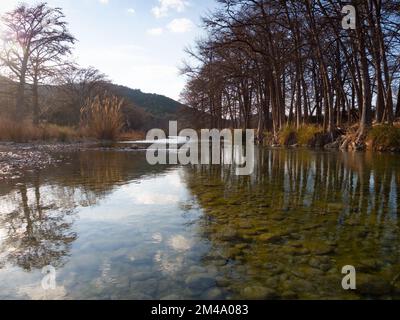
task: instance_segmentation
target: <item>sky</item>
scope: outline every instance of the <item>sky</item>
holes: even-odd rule
[[[203,36],[204,32],[201,27],[201,16],[216,7],[215,0],[46,0],[50,6],[63,8],[71,32],[78,40],[74,52],[74,60],[83,67],[93,66],[106,74],[111,81],[117,84],[123,85],[149,93],[158,93],[178,100],[185,83],[184,77],[179,74],[179,68],[187,56],[184,51],[185,48],[194,44],[195,40]],[[22,1],[18,0],[0,0],[0,14],[11,10]],[[25,4],[37,4],[37,0],[24,0]]]

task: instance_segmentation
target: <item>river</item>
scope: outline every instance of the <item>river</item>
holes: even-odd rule
[[[256,149],[255,172],[250,176],[236,176],[231,166],[149,166],[144,151],[98,151],[65,152],[57,156],[63,160],[56,165],[26,172],[19,179],[0,182],[0,299],[337,299],[400,298],[400,257],[399,208],[400,156],[387,154],[329,152],[325,151]],[[357,271],[357,290],[343,290],[342,285],[342,267],[353,265]],[[44,290],[42,270],[47,266],[54,268],[55,289]]]

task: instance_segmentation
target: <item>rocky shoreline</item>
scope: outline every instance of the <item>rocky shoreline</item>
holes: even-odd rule
[[[25,171],[40,170],[55,164],[62,160],[57,159],[48,152],[37,146],[10,144],[0,144],[0,181],[9,180],[14,180],[20,178]]]
[[[91,150],[96,151],[135,151],[140,150],[140,147],[136,145],[127,146],[109,143],[87,142],[81,143],[0,143],[0,181],[19,179],[26,171],[40,170],[58,163],[62,161],[60,154],[65,153]]]
[[[346,129],[338,128],[330,133],[323,132],[321,128],[311,125],[301,127],[297,129],[293,127],[287,127],[275,135],[267,134],[262,141],[264,146],[273,147],[286,147],[290,148],[305,147],[313,149],[318,149],[350,151],[369,151],[393,153],[400,153],[400,122],[393,126],[385,125],[375,125],[363,134],[360,134],[360,130],[357,125]]]
[[[129,144],[106,142],[79,142],[75,143],[0,143],[0,181],[19,179],[23,174],[23,172],[43,169],[61,162],[60,154],[64,153],[86,151],[114,151],[125,152],[142,151],[146,149],[146,145],[134,144]],[[306,147],[311,149],[340,150],[346,151],[347,150],[362,151],[366,150],[355,147],[350,147],[346,149],[341,148],[346,137],[343,135],[337,137],[333,143],[324,143],[323,139],[315,139],[313,144],[303,146],[297,143],[285,145],[269,144],[263,145],[270,148],[288,148],[293,149]],[[375,150],[381,152],[396,153],[400,153],[400,147],[398,148]]]
[[[349,152],[358,151],[362,152],[373,151],[381,153],[391,153],[400,154],[400,146],[394,147],[388,147],[382,146],[372,147],[369,143],[359,144],[351,140],[347,140],[346,136],[340,136],[332,142],[327,143],[321,142],[315,142],[313,141],[308,144],[304,144],[304,145],[296,143],[293,144],[283,145],[275,143],[268,144],[264,144],[264,146],[276,149],[279,148],[295,149],[300,148],[308,148],[312,150],[321,150],[340,151]]]

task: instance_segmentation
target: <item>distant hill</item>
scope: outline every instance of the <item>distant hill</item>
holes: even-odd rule
[[[180,110],[185,106],[179,102],[165,96],[157,94],[144,93],[139,89],[132,89],[128,87],[114,84],[110,83],[111,89],[114,93],[125,98],[129,102],[130,102],[134,105],[155,116],[163,118],[168,114],[172,115]],[[0,75],[0,92],[10,94],[10,87],[15,88],[16,84],[15,82],[5,77]],[[57,88],[57,86],[46,86],[47,91]],[[45,91],[41,94],[46,94]]]
[[[138,89],[133,89],[123,86],[113,85],[113,91],[117,94],[125,98],[131,102],[136,106],[141,108],[147,112],[159,118],[169,118],[168,115],[174,115],[180,110],[185,107],[184,105],[172,99],[162,95],[144,93]]]
[[[162,95],[145,93],[138,89],[134,89],[124,86],[108,83],[109,90],[115,94],[124,98],[126,104],[123,110],[129,127],[136,129],[145,130],[156,127],[163,128],[167,126],[169,120],[179,120],[188,109],[186,106],[177,101]],[[59,105],[58,98],[52,99],[54,93],[57,94],[58,86],[42,86],[40,89],[41,104],[48,107],[46,120],[58,124],[75,125],[79,120],[79,111],[81,106],[68,107],[68,116],[65,115],[66,109]],[[14,103],[16,83],[0,75],[0,113],[7,114],[11,113]],[[27,94],[27,103],[29,108],[30,100],[30,93],[28,89]]]

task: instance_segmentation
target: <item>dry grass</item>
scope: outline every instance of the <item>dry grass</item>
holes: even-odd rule
[[[73,128],[60,126],[51,124],[43,124],[38,126],[34,126],[31,121],[27,120],[21,122],[17,122],[4,118],[0,120],[0,141],[8,141],[26,143],[24,142],[41,141],[47,141],[68,142],[77,140],[81,138],[81,133]]]
[[[286,126],[279,132],[279,141],[280,145],[284,146],[293,145],[297,143],[296,129],[292,126],[288,126],[290,125]]]
[[[266,146],[271,146],[276,144],[275,137],[273,133],[274,132],[268,131],[264,131],[263,134],[264,138],[263,141],[263,145]]]
[[[130,141],[145,140],[146,136],[145,132],[139,131],[131,131],[127,132],[124,132],[119,135],[119,139],[122,141]]]
[[[321,127],[314,125],[308,124],[310,125],[302,125],[297,131],[297,140],[298,144],[304,146],[309,145],[310,141],[319,133],[323,133],[323,129]]]
[[[81,110],[82,124],[88,130],[88,134],[95,137],[100,140],[115,140],[118,138],[123,126],[123,119],[121,109],[124,100],[115,96],[96,96],[93,100],[89,101]]]
[[[367,140],[369,145],[375,150],[389,150],[395,148],[400,148],[400,128],[396,126],[384,125],[376,125],[369,131]]]
[[[298,129],[293,126],[286,126],[280,131],[279,136],[279,143],[284,146],[299,144],[297,145],[305,146],[309,145],[310,141],[319,133],[323,132],[321,127],[314,125],[309,124],[303,125]]]

